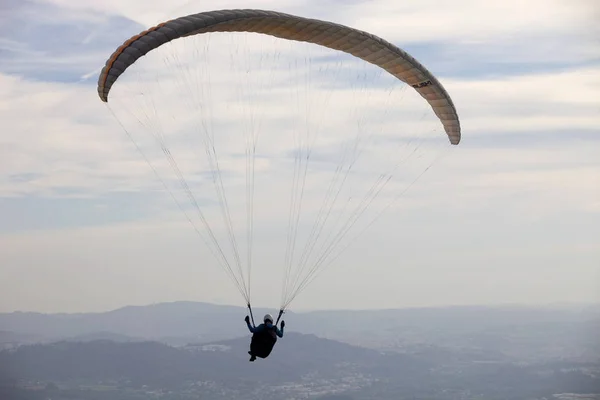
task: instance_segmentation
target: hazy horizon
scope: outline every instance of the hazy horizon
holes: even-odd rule
[[[559,302],[537,303],[518,303],[504,302],[502,303],[489,303],[441,304],[419,305],[392,308],[386,307],[350,308],[298,308],[290,307],[286,312],[300,314],[316,312],[361,312],[395,310],[444,309],[459,308],[507,308],[530,309],[555,309],[589,307],[600,307],[600,302]],[[233,307],[240,308],[240,311],[248,310],[245,306],[233,303],[218,303],[202,301],[184,300],[173,300],[164,302],[129,304],[124,304],[113,308],[99,309],[94,310],[66,311],[56,310],[50,311],[46,311],[19,309],[0,312],[4,314],[19,313],[46,314],[97,314],[108,313],[130,307],[148,307],[160,305],[173,305],[179,303],[203,304],[220,307]],[[254,310],[270,310],[274,313],[278,312],[278,308],[267,304],[257,304],[252,306]]]

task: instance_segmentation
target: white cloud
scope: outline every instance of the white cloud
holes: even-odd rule
[[[30,82],[1,74],[2,85],[8,94],[0,104],[4,129],[12,134],[3,136],[0,167],[5,176],[21,174],[41,174],[37,184],[47,188],[54,186],[79,186],[98,192],[113,187],[139,187],[139,182],[149,181],[152,174],[145,163],[135,152],[90,85]],[[600,102],[594,94],[600,86],[600,69],[586,69],[562,73],[529,75],[484,81],[448,81],[447,86],[457,105],[463,128],[463,144],[467,144],[477,136],[502,135],[507,131],[547,135],[547,131],[596,130],[600,124],[600,116],[597,112]],[[293,102],[282,97],[262,98],[260,103],[235,109],[226,100],[240,92],[230,85],[229,75],[215,73],[223,66],[216,61],[214,67],[213,96],[201,98],[217,105],[212,117],[227,129],[234,129],[231,135],[218,135],[219,144],[230,147],[230,155],[221,158],[227,169],[243,172],[246,168],[244,158],[231,157],[245,152],[244,132],[247,128],[244,117],[269,109],[269,115],[277,115],[277,120],[272,124],[263,113],[259,151],[274,156],[295,149],[287,140],[288,127],[281,126],[281,122],[303,124],[303,113],[297,113]],[[443,136],[439,124],[430,114],[424,101],[409,88],[390,97],[378,95],[373,91],[362,91],[361,95],[370,96],[376,105],[379,99],[386,98],[384,109],[391,111],[386,120],[377,120],[367,114],[366,125],[377,123],[387,135],[403,132],[429,132],[428,137],[435,137],[431,130],[437,128],[435,135]],[[162,129],[168,134],[174,133],[173,126],[197,127],[208,114],[191,114],[183,105],[184,87],[171,85],[163,79],[161,95],[165,97],[156,104],[167,126]],[[354,119],[344,122],[348,115],[344,110],[352,110],[359,105],[366,108],[371,103],[349,98],[344,90],[330,98],[331,111],[312,121],[324,127],[343,127],[340,134],[345,135],[344,130],[356,128]],[[206,167],[196,161],[201,147],[191,148],[183,142],[184,147],[173,146],[184,170],[193,161],[195,169]],[[119,101],[119,85],[115,85],[113,107],[122,117],[121,106],[134,111],[142,110],[129,98]],[[324,93],[313,88],[314,104],[323,105]],[[282,77],[294,78],[290,71],[283,71]],[[256,168],[266,167],[268,160],[263,160]],[[294,90],[282,90],[282,96],[286,93],[295,94]],[[132,121],[128,126],[136,134],[135,125]],[[326,128],[322,135],[336,133]],[[12,187],[20,193],[25,187]],[[73,175],[78,169],[84,175]],[[396,108],[403,113],[396,117]],[[423,113],[430,115],[423,121]]]
[[[483,2],[475,0],[466,0],[449,2],[442,0],[428,0],[416,2],[398,2],[387,0],[375,0],[367,6],[359,3],[353,8],[356,18],[353,22],[367,30],[380,31],[384,36],[402,32],[403,40],[460,40],[468,42],[480,42],[507,36],[513,39],[530,34],[543,32],[555,34],[581,32],[594,25],[589,12],[591,7],[584,2],[568,2],[557,0],[535,0],[524,2],[513,0],[498,2]],[[386,10],[385,14],[380,12]]]
[[[327,19],[376,34],[402,47],[411,43],[447,42],[449,53],[458,45],[477,45],[474,57],[484,57],[501,52],[506,61],[534,61],[542,58],[552,61],[565,61],[569,58],[596,60],[600,44],[596,39],[600,33],[594,17],[597,12],[595,4],[591,1],[533,0],[526,2],[515,0],[507,0],[500,2],[485,2],[473,0],[457,0],[450,2],[443,0],[400,2],[393,0],[375,0],[345,4],[340,2],[319,0],[303,1],[261,0],[253,2],[250,7],[245,0],[220,0],[217,7],[213,1],[178,0],[166,8],[163,2],[152,0],[148,1],[132,0],[127,2],[90,0],[85,1],[63,0],[50,0],[62,7],[97,11],[105,13],[123,15],[146,26],[151,26],[168,19],[184,15],[217,9],[247,8],[270,9],[315,18]]]

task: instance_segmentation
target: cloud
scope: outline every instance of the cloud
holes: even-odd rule
[[[43,81],[71,82],[79,80],[86,74],[100,66],[99,62],[110,50],[123,42],[122,34],[132,35],[144,28],[130,19],[121,16],[95,13],[88,9],[75,9],[59,7],[46,2],[24,0],[9,2],[11,18],[7,19],[0,27],[0,49],[3,61],[0,67],[0,72],[22,76]]]
[[[365,6],[359,3],[351,9],[356,17],[354,23],[365,27],[366,30],[373,29],[392,35],[400,31],[407,41],[413,38],[421,40],[438,40],[478,42],[505,37],[516,37],[542,33],[570,34],[584,32],[594,24],[589,10],[594,6],[584,1],[565,2],[556,0],[550,1],[536,0],[525,3],[514,0],[510,0],[499,3],[480,2],[472,0],[465,0],[449,3],[442,0],[428,0],[420,3],[408,2],[399,3],[387,0],[376,0]],[[385,15],[377,12],[382,9],[386,9]]]

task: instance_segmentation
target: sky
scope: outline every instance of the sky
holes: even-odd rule
[[[336,168],[349,165],[354,149],[363,149],[341,191],[310,257],[338,254],[292,302],[290,309],[363,309],[477,304],[595,302],[600,301],[600,31],[600,8],[594,1],[508,0],[500,2],[425,0],[303,0],[219,1],[218,9],[258,8],[336,22],[380,36],[411,54],[441,81],[456,105],[463,130],[461,144],[450,146],[440,123],[424,100],[413,90],[370,64],[326,49],[250,34],[210,34],[164,46],[141,58],[115,85],[107,105],[99,100],[96,87],[99,71],[114,50],[130,37],[164,20],[216,8],[213,1],[172,1],[168,7],[159,0],[7,0],[0,8],[0,311],[87,312],[169,301],[193,300],[245,306],[245,300],[212,252],[222,248],[231,266],[237,265],[222,212],[229,211],[244,274],[248,248],[252,249],[251,301],[254,305],[279,308],[289,251],[299,260]],[[393,166],[392,179],[331,254],[322,252],[366,193]],[[294,216],[293,189],[303,188],[294,177],[294,162],[302,162],[306,144],[312,145],[302,199],[296,240],[290,242],[288,220]],[[257,138],[254,172],[252,246],[247,246],[247,139]],[[193,201],[187,198],[156,139],[163,140],[192,190]],[[228,205],[223,209],[212,178],[222,179]],[[217,159],[204,147],[207,138],[216,140]],[[218,246],[207,235],[198,208],[214,233]]]

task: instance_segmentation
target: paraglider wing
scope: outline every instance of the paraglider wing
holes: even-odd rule
[[[107,103],[110,90],[121,74],[138,59],[147,53],[172,40],[188,36],[211,32],[250,32],[264,34],[289,40],[308,42],[350,54],[378,66],[412,87],[428,102],[443,125],[451,144],[457,145],[461,140],[460,124],[454,104],[441,83],[423,66],[410,55],[394,45],[372,34],[334,23],[314,19],[310,19],[272,11],[254,10],[219,10],[199,13],[178,18],[162,23],[130,38],[113,53],[102,70],[98,83],[98,93],[101,100]]]

